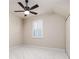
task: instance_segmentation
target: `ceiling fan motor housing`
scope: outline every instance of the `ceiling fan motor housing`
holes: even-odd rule
[[[31,9],[29,7],[25,7],[25,11],[29,11]]]
[[[24,14],[27,14],[31,13],[35,15],[39,14],[36,12],[30,11],[38,7],[40,6],[37,4],[31,7],[28,6],[28,0],[25,0],[26,4],[26,6],[25,6],[20,2],[17,3],[25,10],[14,11],[17,12],[24,12]],[[25,16],[26,16],[27,15],[25,15]]]

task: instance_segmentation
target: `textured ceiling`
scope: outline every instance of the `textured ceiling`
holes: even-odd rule
[[[63,16],[68,16],[70,12],[69,13],[70,4],[69,0],[29,0],[29,5],[30,7],[36,4],[38,4],[40,6],[33,11],[35,11],[39,13],[39,15],[44,14],[51,13],[51,14],[55,13],[60,15]],[[12,11],[16,10],[24,10],[16,3],[20,1],[21,2],[25,5],[25,0],[9,0],[9,7],[10,13],[12,13],[17,16],[21,18],[24,18],[24,14],[22,13],[16,13]],[[31,17],[29,16],[35,16],[31,14],[27,16]]]

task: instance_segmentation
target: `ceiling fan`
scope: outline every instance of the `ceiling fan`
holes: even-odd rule
[[[17,3],[25,10],[21,10],[15,11],[13,12],[24,12],[25,15],[23,16],[26,16],[31,13],[35,15],[39,14],[36,12],[30,11],[32,10],[39,7],[39,5],[37,4],[31,7],[28,6],[28,0],[25,0],[26,6],[25,6],[20,2]]]

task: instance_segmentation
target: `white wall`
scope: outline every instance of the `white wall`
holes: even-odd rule
[[[24,24],[24,40],[25,44],[34,45],[42,46],[46,47],[59,48],[65,48],[65,43],[66,45],[65,40],[65,21],[63,17],[56,15],[51,15],[47,14],[49,15],[43,15],[35,17],[30,17],[32,18],[25,19]],[[43,29],[44,33],[44,38],[40,39],[36,39],[32,38],[32,22],[36,20],[43,20],[44,24],[44,31]]]
[[[21,38],[23,38],[22,34],[23,36],[22,30],[23,32],[23,28],[21,27],[23,27],[22,20],[19,18],[10,13],[9,18],[9,43],[10,47],[12,47],[16,45],[21,44],[23,39]]]
[[[66,51],[69,57],[70,55],[70,18],[68,18],[66,22]]]

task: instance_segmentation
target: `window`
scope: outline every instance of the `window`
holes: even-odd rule
[[[33,38],[43,38],[43,21],[41,20],[37,20],[33,22],[32,35]]]

